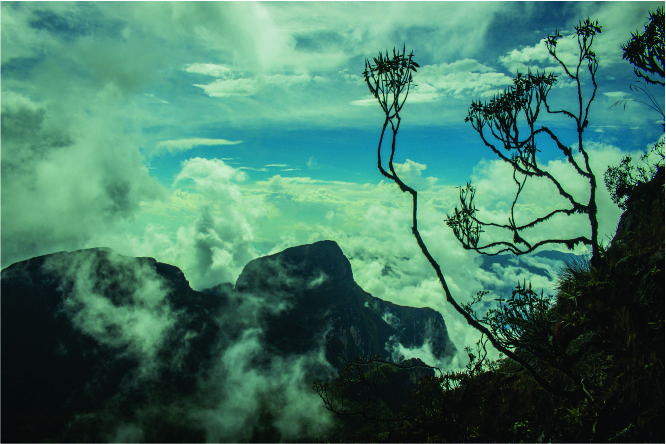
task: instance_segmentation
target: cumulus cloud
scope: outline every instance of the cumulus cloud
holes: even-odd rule
[[[2,218],[3,255],[2,262],[6,264],[68,246],[81,246],[97,233],[127,219],[134,217],[144,203],[164,198],[164,188],[148,173],[137,146],[118,129],[115,119],[81,112],[71,112],[63,117],[60,108],[34,101],[18,93],[3,94],[2,110],[3,159],[2,164],[3,185],[2,190],[3,214],[12,216]],[[89,106],[98,110],[106,109],[109,117],[119,112],[107,110],[115,101],[105,90],[93,95],[97,103]]]
[[[184,162],[182,170],[176,177],[175,184],[193,192],[198,197],[194,209],[196,216],[192,223],[178,228],[171,250],[172,259],[182,267],[195,288],[201,289],[223,282],[233,282],[243,266],[257,254],[253,246],[255,220],[262,215],[263,210],[245,201],[239,184],[246,179],[246,174],[217,159],[194,158]]]
[[[513,49],[505,55],[499,57],[499,61],[505,66],[508,71],[513,73],[520,72],[526,72],[530,70],[533,72],[547,70],[552,71],[559,68],[557,62],[548,52],[545,44],[547,40],[544,38],[533,46],[529,46],[518,49]],[[573,39],[562,39],[560,44],[557,45],[558,55],[566,62],[571,62],[576,53],[577,46],[574,47]]]
[[[462,351],[465,345],[474,345],[480,336],[445,300],[441,286],[429,264],[424,258],[411,233],[411,199],[390,183],[366,184],[361,187],[301,179],[289,180],[275,176],[273,192],[292,200],[271,199],[275,217],[270,219],[279,225],[283,212],[302,211],[310,216],[308,230],[290,230],[277,236],[282,240],[275,244],[272,251],[278,251],[291,245],[326,239],[335,239],[350,259],[355,279],[363,289],[377,297],[402,305],[431,307],[443,313],[451,337],[460,352],[451,365],[464,367],[468,357]],[[482,269],[482,257],[463,249],[445,224],[444,219],[458,203],[458,189],[441,185],[433,178],[428,179],[419,194],[419,227],[430,251],[442,266],[449,288],[460,303],[468,302],[479,290],[503,291],[524,280],[531,281],[534,288],[551,292],[561,261],[540,256],[522,256],[513,262],[497,261],[494,265],[492,257]],[[472,181],[477,188],[477,207],[488,217],[504,223],[516,190],[510,171],[501,160],[481,161],[474,170]],[[613,234],[621,211],[612,202],[601,180],[607,165],[617,163],[624,153],[617,147],[588,142],[588,147],[592,167],[598,179],[597,198],[601,242]],[[554,188],[547,183],[536,181],[525,188],[517,208],[519,221],[540,215],[562,204]],[[529,234],[535,239],[568,236],[589,235],[589,223],[585,217],[571,217],[541,226]],[[579,178],[565,160],[551,160],[545,165],[575,196],[586,197],[586,181]],[[421,180],[427,165],[409,160],[398,167],[410,183]],[[311,217],[317,204],[327,209],[319,217]],[[587,248],[576,249],[576,254],[587,254]],[[292,199],[299,199],[301,205],[295,209]],[[536,275],[527,269],[540,270]],[[343,196],[340,200],[328,196]]]
[[[512,169],[504,161],[498,160],[480,162],[473,176],[473,182],[477,188],[476,203],[482,220],[504,223],[508,217],[511,203],[516,191],[515,183],[512,178]],[[599,238],[600,242],[613,234],[621,212],[612,201],[603,183],[603,175],[608,165],[617,164],[623,156],[621,149],[613,146],[589,142],[586,147],[590,157],[591,167],[597,178],[597,194],[598,218],[600,226]],[[517,204],[517,223],[521,224],[559,208],[568,208],[569,204],[558,193],[553,184],[546,180],[528,180]],[[584,235],[590,237],[589,221],[585,215],[575,215],[557,217],[526,231],[527,239],[569,238]],[[558,159],[547,162],[544,166],[579,202],[586,202],[589,197],[589,182],[580,176],[567,161]],[[499,234],[489,231],[483,234],[491,237]],[[576,161],[583,162],[581,154],[576,154]],[[580,252],[587,251],[584,247]]]
[[[320,180],[314,177],[250,176],[242,171],[268,171],[246,165],[235,168],[223,161],[197,158],[186,161],[160,185],[145,165],[138,147],[154,147],[158,153],[177,153],[199,145],[236,143],[232,140],[183,138],[187,134],[208,134],[198,130],[229,125],[254,131],[267,123],[288,122],[290,128],[304,125],[361,127],[379,114],[349,104],[376,106],[374,98],[363,98],[362,60],[389,46],[406,42],[415,49],[420,66],[410,98],[409,119],[417,125],[460,123],[472,98],[485,97],[509,84],[511,78],[489,60],[498,61],[508,72],[532,66],[551,67],[540,35],[524,45],[496,54],[494,23],[503,3],[236,3],[232,2],[154,3],[2,3],[3,263],[61,249],[106,244],[128,254],[147,255],[181,266],[196,289],[235,279],[246,262],[263,253],[325,238],[336,239],[350,258],[359,284],[374,295],[404,305],[430,306],[443,312],[459,351],[475,335],[444,302],[442,290],[411,236],[410,199],[391,184]],[[457,201],[457,191],[426,175],[426,164],[414,156],[395,167],[419,189],[422,234],[445,270],[451,289],[463,302],[478,290],[521,275],[510,266],[481,271],[479,258],[461,249],[442,221]],[[646,19],[645,6],[611,3],[575,5],[585,16],[599,14],[604,28],[598,53],[610,60],[620,43]],[[510,177],[497,161],[480,162],[474,177],[482,210],[504,222],[514,188]],[[525,189],[524,215],[537,214],[552,205],[551,190],[536,183]],[[605,234],[613,231],[619,212],[599,186],[600,223]],[[592,158],[599,181],[605,167],[623,154],[619,148],[598,144]],[[575,220],[534,234],[586,232],[585,221]],[[576,188],[581,188],[562,162],[548,164]],[[311,171],[328,162],[324,151],[306,162]],[[638,125],[644,116],[636,113],[610,121]],[[534,36],[532,28],[519,28],[516,33]],[[617,96],[598,94],[600,100],[615,101]],[[563,56],[573,40],[560,46]]]
[[[396,162],[394,165],[396,172],[401,178],[404,181],[418,191],[421,191],[432,187],[437,182],[437,178],[433,177],[424,177],[422,173],[427,168],[425,164],[421,164],[406,158],[406,161],[401,164]]]
[[[418,72],[418,78],[419,88],[429,88],[433,91],[440,91],[440,95],[448,95],[464,98],[470,97],[487,97],[511,83],[510,77],[473,59],[464,59],[453,62],[422,66]]]

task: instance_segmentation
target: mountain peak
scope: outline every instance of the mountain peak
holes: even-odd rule
[[[344,282],[348,283],[353,282],[353,277],[351,265],[339,246],[335,241],[323,240],[314,243],[292,247],[275,254],[258,258],[248,263],[239,277],[236,284],[236,289],[243,291],[257,290],[277,287],[284,279],[288,279],[287,275],[292,277],[296,275],[302,278],[315,279],[322,276],[340,283]],[[266,270],[272,270],[268,274]]]

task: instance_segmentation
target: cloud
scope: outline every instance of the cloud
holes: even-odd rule
[[[232,69],[225,65],[221,65],[209,63],[193,63],[195,64],[190,64],[185,67],[185,71],[192,73],[202,74],[204,75],[222,78],[227,78],[231,77]]]
[[[195,84],[194,86],[201,88],[211,97],[242,96],[248,96],[256,94],[259,90],[259,89],[256,79],[246,78],[241,78],[239,79],[217,80],[209,84]]]
[[[211,408],[203,409],[194,407],[188,416],[206,429],[206,442],[246,441],[253,438],[254,434],[278,433],[282,440],[288,441],[308,436],[323,436],[334,422],[331,414],[325,410],[319,397],[310,388],[306,375],[313,366],[322,366],[323,355],[320,351],[296,357],[266,356],[261,340],[261,329],[249,328],[243,332],[239,340],[228,347],[218,361],[218,366],[212,370],[210,378],[203,383],[204,390],[219,401]],[[265,361],[265,365],[257,366],[257,360]],[[270,414],[271,422],[266,421],[266,412]]]
[[[161,277],[147,264],[137,264],[135,258],[123,257],[111,252],[106,256],[110,265],[105,265],[97,252],[88,250],[73,256],[50,256],[43,267],[49,272],[54,272],[63,277],[72,290],[65,292],[62,310],[71,320],[75,328],[85,335],[94,338],[98,343],[113,348],[117,353],[116,358],[129,357],[139,361],[138,379],[156,377],[158,368],[161,363],[157,355],[173,331],[177,321],[177,314],[172,312],[167,299],[167,289]],[[111,271],[108,276],[99,271],[104,268]],[[175,349],[172,356],[179,356]],[[118,273],[123,275],[119,280]]]
[[[426,65],[420,67],[414,77],[414,86],[409,90],[408,103],[425,103],[441,101],[447,101],[453,98],[466,100],[470,97],[488,97],[497,92],[512,82],[511,77],[473,59],[467,58],[455,62]],[[351,105],[364,106],[376,106],[378,100],[369,94],[366,98],[351,101]]]
[[[512,48],[494,27],[501,16],[520,8],[499,2],[283,3],[204,2],[46,3],[4,2],[2,6],[2,210],[3,263],[7,263],[48,252],[105,244],[128,254],[153,256],[181,267],[196,288],[234,280],[247,261],[266,252],[325,238],[337,239],[350,256],[360,284],[374,295],[403,304],[433,306],[444,313],[457,345],[465,344],[474,334],[443,301],[441,288],[410,235],[410,198],[388,183],[321,180],[317,177],[250,176],[249,171],[269,172],[242,158],[234,168],[224,161],[194,158],[168,171],[161,185],[146,166],[138,147],[154,147],[158,153],[174,153],[213,141],[227,145],[227,139],[187,139],[187,134],[209,134],[211,127],[235,127],[258,135],[277,122],[282,128],[363,127],[381,117],[374,98],[362,96],[367,92],[360,73],[364,58],[403,42],[416,51],[419,71],[406,110],[410,125],[461,125],[470,100],[487,96],[509,84],[515,68],[551,65],[538,28],[551,25],[517,18],[511,35],[526,44]],[[461,249],[442,221],[457,201],[457,191],[425,175],[427,161],[411,156],[395,167],[418,188],[422,232],[445,269],[452,289],[464,300],[505,274],[479,271],[479,258]],[[598,41],[604,76],[623,80],[619,45],[647,19],[645,3],[575,3],[581,17],[598,15],[604,29]],[[478,164],[474,179],[479,187],[478,197],[503,200],[483,202],[483,210],[503,221],[513,192],[511,179],[497,162]],[[604,233],[612,232],[619,213],[601,186],[602,163],[620,159],[621,149],[631,135],[597,144],[600,219]],[[645,127],[644,112],[622,113],[605,110],[618,98],[600,91],[590,128],[611,132],[611,125]],[[525,190],[524,215],[537,214],[551,205],[551,190],[536,183]],[[311,172],[319,161],[322,172],[330,171],[325,151],[307,162]],[[562,224],[563,233],[585,231],[585,220]],[[561,162],[550,165],[574,186],[580,188]],[[610,82],[609,91],[620,91],[623,86]],[[561,45],[562,55],[574,40]]]
[[[418,191],[421,191],[432,187],[437,182],[437,178],[433,177],[425,177],[422,175],[423,171],[427,168],[425,164],[421,164],[406,158],[406,161],[401,164],[396,162],[394,163],[395,171],[402,180]]]
[[[225,139],[192,138],[191,138],[181,139],[163,141],[159,142],[151,154],[155,156],[166,154],[171,154],[189,150],[197,146],[209,146],[232,145],[236,145],[242,143],[242,141],[232,141]]]
[[[505,223],[507,219],[516,188],[512,178],[512,169],[500,159],[480,163],[471,179],[477,188],[476,203],[480,218],[484,220]],[[599,242],[614,234],[621,212],[611,200],[608,192],[603,184],[603,175],[608,165],[617,164],[624,155],[620,149],[610,145],[588,142],[587,147],[592,169],[596,176],[597,184],[597,198],[599,229]],[[570,207],[567,203],[557,192],[554,186],[547,180],[528,181],[517,204],[517,223],[522,224],[557,208]],[[585,215],[559,216],[525,232],[525,239],[531,242],[542,239],[576,237],[581,235],[590,236],[589,221]],[[581,202],[587,202],[589,194],[589,183],[579,175],[567,161],[557,159],[548,162],[542,166],[553,174],[569,193]],[[488,231],[484,234],[487,240],[497,235],[494,231]],[[583,160],[579,153],[575,156],[580,165]]]
[[[463,98],[470,97],[485,97],[491,95],[503,87],[511,83],[511,78],[500,72],[473,59],[464,59],[449,63],[422,66],[418,72],[418,83],[422,89],[426,85],[433,91],[439,91],[440,95],[451,95]]]
[[[350,259],[355,279],[363,289],[377,297],[402,305],[431,307],[443,313],[450,336],[460,352],[451,365],[462,367],[467,363],[467,355],[462,351],[465,345],[474,345],[480,336],[445,300],[444,292],[433,270],[423,256],[411,233],[411,199],[390,183],[356,185],[313,180],[305,178],[291,179],[273,176],[270,201],[273,205],[269,238],[281,239],[273,244],[273,252],[298,244],[325,239],[335,239]],[[433,177],[427,180],[419,193],[419,227],[428,248],[441,266],[454,297],[461,303],[468,302],[478,291],[487,289],[495,292],[524,279],[532,282],[534,288],[552,292],[559,262],[543,257],[520,257],[516,262],[503,265],[499,261],[488,270],[481,268],[481,256],[463,249],[445,224],[444,219],[458,203],[458,189],[441,185]],[[487,217],[504,222],[515,193],[511,172],[500,160],[480,161],[472,177],[477,190],[477,206]],[[624,153],[617,147],[587,142],[593,171],[598,175],[597,201],[601,240],[613,234],[621,211],[612,202],[601,181],[607,165],[617,163]],[[542,214],[561,204],[555,190],[546,183],[536,181],[526,186],[517,209],[519,221]],[[585,217],[572,217],[544,224],[530,234],[534,240],[551,237],[589,235],[589,223]],[[545,165],[576,195],[585,196],[586,185],[564,160],[551,160]],[[402,175],[412,183],[422,180],[426,165],[409,160],[399,166]],[[294,218],[307,221],[307,230],[294,224]],[[542,269],[541,275],[526,271],[525,265]],[[581,255],[588,251],[584,248],[575,251]],[[283,218],[285,214],[293,215],[288,219]],[[267,228],[259,226],[258,233]],[[256,185],[265,190],[262,183]]]
[[[530,70],[533,72],[539,70],[539,71],[560,69],[556,61],[548,52],[545,44],[547,40],[543,38],[536,44],[532,46],[527,46],[520,49],[513,49],[505,55],[499,57],[500,63],[506,67],[509,72],[513,73],[520,72],[524,73]],[[575,57],[577,46],[574,48],[572,39],[565,38],[560,40],[557,47],[558,54],[565,62],[571,62],[572,57]]]
[[[211,287],[222,282],[234,282],[246,264],[259,255],[255,245],[258,225],[268,212],[264,197],[251,194],[242,186],[247,179],[246,173],[225,163],[219,159],[192,158],[182,162],[182,167],[174,181],[172,193],[168,201],[156,203],[143,208],[145,216],[151,223],[139,226],[135,232],[111,232],[97,236],[96,242],[109,246],[122,254],[153,257],[160,261],[176,265],[183,270],[193,288],[200,290]]]
[[[307,167],[310,169],[318,169],[321,167],[320,166],[316,158],[314,157],[309,157],[307,162],[306,163]]]
[[[207,84],[195,84],[193,85],[203,89],[210,97],[247,96],[252,96],[270,89],[277,88],[284,90],[296,85],[303,85],[314,81],[313,77],[303,74],[274,74],[270,75],[263,75],[251,77],[242,77],[218,79],[211,83]]]
[[[73,111],[63,115],[60,107],[34,101],[21,94],[3,92],[2,109],[2,174],[3,178],[2,195],[3,216],[2,223],[2,262],[6,264],[66,247],[81,246],[97,233],[134,217],[145,203],[161,199],[165,196],[163,188],[148,172],[136,146],[118,127],[116,115],[123,110],[110,110],[115,101],[111,91],[104,90],[92,95],[95,101],[87,106],[96,112],[90,113]]]

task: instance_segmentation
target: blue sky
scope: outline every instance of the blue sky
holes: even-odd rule
[[[648,13],[663,2],[172,2],[2,2],[2,266],[43,253],[106,245],[123,254],[154,257],[182,268],[195,289],[234,280],[248,260],[291,246],[323,239],[335,239],[351,259],[356,279],[365,290],[395,303],[438,308],[453,326],[437,283],[410,235],[409,199],[383,180],[376,168],[376,145],[383,118],[361,78],[364,59],[393,46],[412,48],[420,68],[403,114],[397,158],[402,176],[420,190],[423,233],[449,277],[452,290],[464,301],[481,289],[528,277],[518,266],[491,273],[479,269],[480,257],[462,250],[441,220],[456,204],[458,186],[471,179],[478,187],[478,208],[500,219],[512,197],[511,178],[463,118],[472,100],[487,99],[507,86],[518,69],[558,69],[546,52],[542,39],[557,29],[567,34],[579,20],[591,17],[604,26],[594,45],[600,61],[597,95],[585,140],[600,184],[598,198],[602,240],[610,239],[620,215],[603,186],[603,171],[627,153],[640,153],[663,134],[659,115],[638,104],[612,105],[632,96],[628,86],[635,80],[631,65],[621,59],[621,45],[647,22]],[[527,188],[520,208],[528,216],[558,204],[547,189],[536,183]],[[574,219],[538,229],[533,236],[589,234],[585,220]],[[551,148],[544,145],[540,158],[576,189],[578,180]],[[551,278],[535,277],[535,286],[551,287],[558,264],[541,259]],[[562,81],[551,94],[571,104],[572,86]],[[544,122],[561,134],[571,134],[567,123],[548,116]],[[560,49],[566,57],[574,40],[565,39]],[[663,88],[653,90],[663,107]],[[391,275],[380,272],[393,263]]]

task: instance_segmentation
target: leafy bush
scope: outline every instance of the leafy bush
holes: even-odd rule
[[[604,181],[614,203],[618,205],[621,209],[627,210],[627,201],[640,184],[649,182],[656,176],[658,169],[664,167],[664,139],[654,145],[641,156],[642,165],[633,164],[631,156],[626,156],[620,161],[619,165],[613,166],[609,166],[604,175]],[[650,157],[658,159],[650,161]]]

